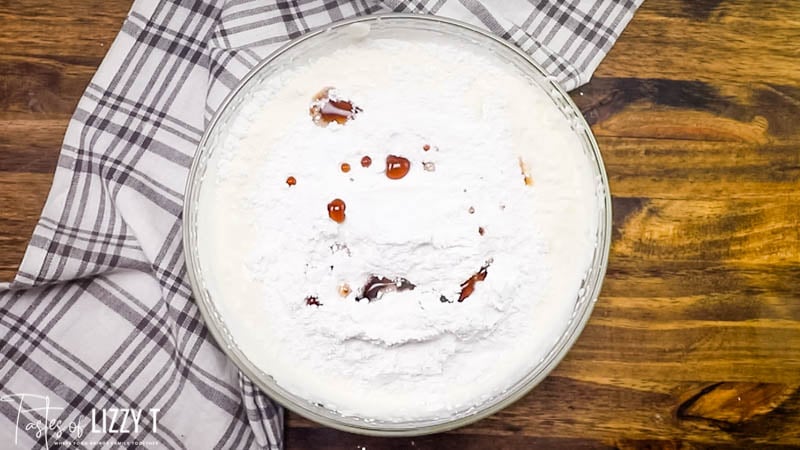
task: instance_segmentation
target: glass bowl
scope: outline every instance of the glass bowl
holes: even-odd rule
[[[386,14],[358,18],[339,22],[321,30],[303,35],[284,46],[254,68],[228,96],[211,121],[200,143],[188,178],[183,215],[184,221],[183,240],[189,277],[197,304],[209,330],[226,354],[240,370],[269,396],[288,409],[315,422],[338,429],[359,434],[386,436],[413,436],[445,431],[471,423],[499,411],[522,397],[547,376],[567,353],[587,322],[599,294],[607,263],[611,232],[611,205],[607,178],[596,142],[581,113],[563,89],[536,63],[524,52],[488,32],[457,21],[431,16],[408,14]],[[281,387],[268,375],[253,364],[237,345],[208,290],[198,255],[198,199],[209,159],[218,143],[225,137],[232,119],[240,111],[243,101],[260,83],[278,70],[292,64],[300,57],[305,59],[345,43],[367,29],[370,37],[393,37],[414,35],[424,38],[444,35],[464,41],[465,45],[475,45],[494,53],[518,68],[546,92],[568,121],[581,142],[598,183],[598,224],[595,250],[590,268],[576,297],[572,317],[561,336],[546,356],[525,376],[500,394],[482,404],[443,418],[428,420],[393,422],[346,416],[294,395]]]

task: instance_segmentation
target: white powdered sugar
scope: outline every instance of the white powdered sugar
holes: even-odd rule
[[[443,37],[441,41],[366,39],[273,75],[246,103],[209,164],[201,196],[199,229],[200,257],[209,290],[238,346],[255,364],[291,393],[345,414],[376,420],[397,421],[445,417],[475,406],[503,392],[535,367],[565,330],[594,250],[598,209],[592,167],[570,125],[544,92],[515,68],[479,48],[453,44]],[[327,86],[335,86],[335,94],[362,109],[345,124],[316,125],[308,112],[314,95]],[[357,299],[371,276],[414,284],[414,289],[386,289],[377,299]],[[406,158],[411,165],[406,176],[393,180],[386,175],[386,159],[391,155]],[[329,217],[328,203],[340,198],[346,205],[344,222],[338,223]],[[486,279],[473,281],[471,295],[464,297],[464,285],[484,267]],[[360,164],[365,155],[372,159],[369,168]]]

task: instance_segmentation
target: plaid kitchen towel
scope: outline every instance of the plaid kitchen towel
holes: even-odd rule
[[[453,17],[488,29],[526,50],[569,90],[586,82],[643,0],[296,0],[137,0],[104,60],[81,99],[67,131],[50,195],[14,282],[0,287],[0,448],[49,448],[69,444],[75,448],[134,447],[180,449],[282,448],[282,411],[234,368],[206,331],[187,282],[181,240],[183,189],[190,163],[206,123],[228,92],[248,70],[278,46],[310,30],[343,18],[389,11],[413,12]]]

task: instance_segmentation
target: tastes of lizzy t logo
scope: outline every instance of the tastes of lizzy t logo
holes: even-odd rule
[[[78,416],[74,421],[66,422],[57,418],[65,408],[51,405],[49,396],[22,393],[1,396],[0,401],[12,404],[16,410],[16,427],[13,443],[17,444],[20,430],[28,431],[38,441],[44,440],[45,448],[49,449],[51,445],[58,446],[76,446],[112,444],[132,444],[145,446],[156,443],[139,441],[132,443],[113,440],[113,436],[125,433],[138,433],[143,430],[155,434],[158,430],[157,422],[159,409],[113,408],[92,409],[89,417]],[[39,418],[30,420],[37,413]],[[150,425],[145,428],[144,423],[148,421]]]

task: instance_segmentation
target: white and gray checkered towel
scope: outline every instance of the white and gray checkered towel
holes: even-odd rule
[[[281,44],[308,31],[343,18],[388,11],[412,12],[448,16],[488,29],[524,49],[569,90],[586,82],[643,0],[153,0],[136,0],[119,34],[85,92],[67,130],[50,195],[14,282],[0,287],[0,448],[53,448],[67,440],[75,448],[106,448],[110,443],[141,444],[148,448],[193,449],[282,448],[282,411],[237,371],[211,339],[195,306],[186,277],[181,238],[183,191],[188,169],[206,123],[226,95],[249,69]],[[124,424],[119,418],[109,427],[114,410],[131,410]]]

